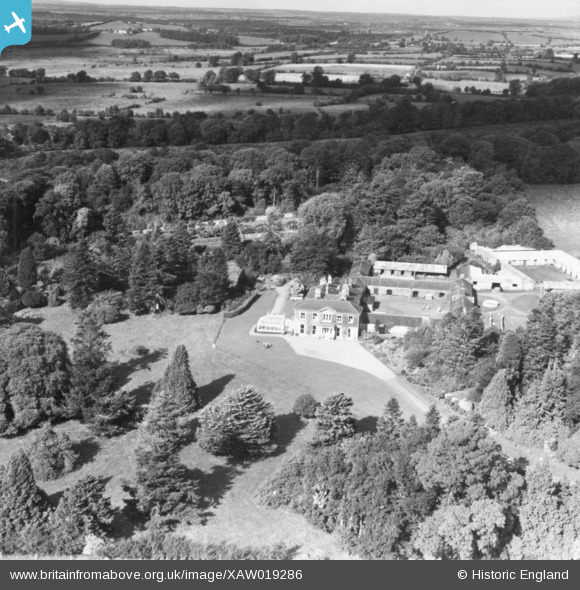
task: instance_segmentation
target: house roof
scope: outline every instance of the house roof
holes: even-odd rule
[[[354,261],[348,276],[352,277],[356,277],[357,275],[368,276],[372,274],[373,265],[370,261],[362,260]]]
[[[308,298],[299,302],[295,305],[294,310],[319,312],[327,308],[332,310],[337,313],[352,314],[360,314],[362,311],[362,307],[349,301],[333,300]]]
[[[448,266],[439,264],[429,264],[391,261],[376,261],[374,265],[375,270],[409,271],[430,274],[448,274]]]

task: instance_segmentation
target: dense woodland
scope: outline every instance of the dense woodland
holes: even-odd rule
[[[526,182],[577,183],[580,154],[572,141],[579,133],[577,99],[550,88],[536,98],[455,106],[442,100],[419,111],[410,102],[337,117],[247,114],[231,119],[194,114],[136,123],[130,118],[84,121],[60,128],[17,124],[3,146],[3,174],[12,180],[0,187],[0,436],[15,437],[35,429],[35,441],[26,452],[15,454],[0,472],[0,549],[3,553],[96,554],[110,557],[201,558],[208,557],[285,558],[289,548],[242,553],[234,547],[199,544],[180,538],[174,527],[204,518],[198,480],[178,459],[178,450],[194,437],[205,451],[237,460],[254,461],[276,452],[277,418],[265,395],[249,385],[202,409],[185,347],[179,345],[146,410],[118,383],[104,324],[123,320],[122,313],[210,313],[234,305],[252,291],[260,274],[299,274],[307,285],[328,273],[344,275],[353,260],[374,254],[383,259],[462,265],[472,241],[493,247],[509,242],[536,248],[552,248],[523,194]],[[550,445],[564,462],[578,466],[580,403],[579,325],[580,295],[546,295],[523,328],[516,333],[485,329],[478,311],[446,317],[440,326],[410,332],[404,342],[408,375],[434,392],[468,390],[481,415],[442,423],[434,406],[423,425],[403,420],[396,400],[389,401],[374,433],[361,433],[351,412],[352,400],[340,392],[321,400],[299,398],[294,413],[316,421],[316,435],[307,449],[287,461],[259,492],[262,503],[291,508],[325,531],[337,531],[348,549],[365,558],[515,559],[577,556],[580,528],[577,487],[554,482],[546,469],[516,470],[489,435],[486,426],[530,447]],[[52,504],[37,483],[76,470],[78,453],[57,425],[72,419],[85,423],[98,438],[138,431],[137,480],[125,486],[130,499],[123,514],[109,504],[103,479],[82,478]],[[65,304],[78,311],[76,333],[69,347],[61,337],[12,315],[20,308]],[[555,119],[510,131],[492,130],[403,133],[425,129],[504,121],[508,111],[524,118]],[[127,517],[147,528],[139,537],[115,539],[113,523]],[[243,271],[236,285],[228,279],[232,261]],[[208,248],[195,241],[210,237],[219,238],[217,247]],[[432,128],[424,122],[438,111],[439,123]],[[207,145],[255,141],[254,146]]]

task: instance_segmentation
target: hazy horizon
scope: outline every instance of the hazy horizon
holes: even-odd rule
[[[316,12],[398,14],[405,15],[489,18],[532,19],[552,20],[567,18],[580,18],[580,3],[576,0],[555,0],[549,4],[542,0],[443,0],[408,0],[404,5],[403,11],[399,2],[378,2],[374,0],[360,0],[353,8],[353,3],[345,0],[312,0],[304,9],[291,0],[215,0],[169,0],[166,4],[159,0],[101,0],[97,2],[79,2],[75,0],[58,0],[65,4],[114,5],[118,8],[125,6],[134,8],[139,6],[177,8],[186,8],[256,10],[287,10]],[[33,2],[33,4],[51,4],[48,2]]]

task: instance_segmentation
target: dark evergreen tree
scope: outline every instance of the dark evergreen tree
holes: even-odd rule
[[[355,433],[355,419],[352,414],[351,409],[353,402],[351,398],[342,393],[336,393],[325,398],[317,409],[316,414],[317,421],[316,426],[316,433],[312,443],[313,446],[331,445],[345,438],[352,437]]]
[[[40,480],[49,480],[56,479],[67,473],[73,471],[78,461],[78,454],[75,449],[71,440],[64,432],[57,432],[50,426],[46,424],[35,437],[28,451],[29,458],[36,478]]]
[[[552,361],[540,379],[533,382],[526,388],[514,407],[514,417],[507,432],[508,437],[528,445],[542,448],[546,442],[550,443],[567,438],[569,430],[565,424],[566,396],[566,378],[564,372],[556,361]]]
[[[198,304],[203,306],[210,305],[218,307],[224,302],[228,295],[230,286],[226,256],[221,248],[216,248],[207,251],[200,257],[198,265],[198,272],[196,282],[197,296]]]
[[[124,219],[119,209],[111,205],[104,217],[103,222],[105,230],[105,236],[110,243],[115,245],[123,243],[127,237],[127,227]]]
[[[72,392],[70,400],[71,412],[75,415],[79,415],[97,434],[112,435],[120,431],[131,413],[135,402],[132,396],[123,390],[118,391],[113,366],[107,358],[111,349],[107,334],[103,330],[95,314],[89,312],[85,312],[80,315],[77,325],[77,332],[73,340],[72,369]]]
[[[228,260],[232,260],[239,255],[242,249],[242,242],[240,229],[236,219],[230,219],[221,231],[221,246]]]
[[[71,247],[65,261],[63,282],[69,295],[69,302],[72,308],[79,308],[83,309],[88,306],[98,287],[98,276],[95,262],[86,241],[83,237],[79,242]]]
[[[171,361],[166,369],[162,378],[157,384],[156,389],[167,391],[175,402],[182,415],[190,413],[199,408],[201,404],[196,384],[192,375],[189,364],[189,356],[185,345],[179,345],[175,350]]]
[[[275,416],[271,404],[264,399],[253,387],[248,386],[240,389],[221,402],[205,409],[200,416],[200,426],[197,433],[198,441],[201,447],[215,455],[238,456],[258,456],[270,453],[274,450],[273,437],[276,430]]]
[[[50,508],[47,496],[36,484],[31,464],[25,452],[19,451],[10,457],[8,465],[2,474],[0,501],[0,540],[4,541],[12,535],[18,535],[26,529],[40,527],[48,517]]]
[[[0,331],[0,434],[12,434],[37,425],[46,419],[59,418],[67,415],[67,400],[70,388],[70,364],[66,344],[60,336],[54,333],[42,330],[38,327],[30,324],[20,323]]]
[[[512,414],[514,398],[512,390],[512,381],[510,378],[510,374],[514,369],[512,364],[510,367],[501,369],[497,372],[483,392],[479,410],[488,425],[499,432],[503,432],[507,429],[512,418]]]
[[[432,404],[426,414],[425,419],[425,426],[430,432],[434,437],[440,432],[441,428],[441,415],[437,408],[435,404]]]
[[[524,382],[529,383],[535,379],[539,379],[547,368],[551,360],[558,357],[558,349],[556,339],[556,328],[553,309],[545,303],[541,308],[533,309],[528,317],[524,343],[525,349],[523,363],[523,376]]]
[[[171,231],[167,231],[162,235],[158,241],[158,258],[163,264],[166,274],[166,282],[169,287],[174,287],[193,280],[195,276],[196,258],[191,246],[191,240],[185,223],[179,222]]]
[[[520,342],[516,333],[512,331],[506,331],[503,335],[500,343],[500,347],[496,359],[496,365],[501,369],[508,369],[512,376],[519,377],[521,369],[522,353]]]
[[[138,314],[149,313],[159,308],[164,303],[164,287],[157,258],[149,236],[145,236],[138,242],[133,256],[129,278],[129,288],[127,295],[130,310]]]
[[[191,522],[196,520],[199,500],[197,483],[192,479],[184,465],[180,463],[174,446],[172,442],[146,432],[142,431],[139,445],[136,451],[137,468],[136,485],[134,492],[138,507],[143,513],[149,515],[156,513],[161,517]]]
[[[50,524],[53,550],[58,555],[76,555],[81,554],[86,543],[87,535],[93,535],[102,539],[109,533],[115,513],[111,506],[110,500],[105,494],[106,479],[90,475],[81,479],[63,494],[56,509],[52,515]]]
[[[164,389],[154,391],[142,424],[142,431],[149,436],[155,436],[165,441],[169,444],[176,450],[185,439],[192,429],[189,425],[189,421],[185,420],[180,407],[169,391]]]
[[[38,279],[37,274],[37,267],[31,247],[26,247],[21,254],[18,266],[17,277],[18,285],[25,291],[30,289],[36,285]]]
[[[398,400],[394,397],[391,397],[385,407],[382,415],[377,422],[377,431],[390,437],[395,438],[399,438],[404,424],[404,421]]]

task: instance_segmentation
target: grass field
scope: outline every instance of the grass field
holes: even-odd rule
[[[526,192],[527,199],[536,207],[537,217],[540,224],[545,233],[554,243],[558,247],[575,256],[580,256],[580,185],[540,185],[530,186]]]

